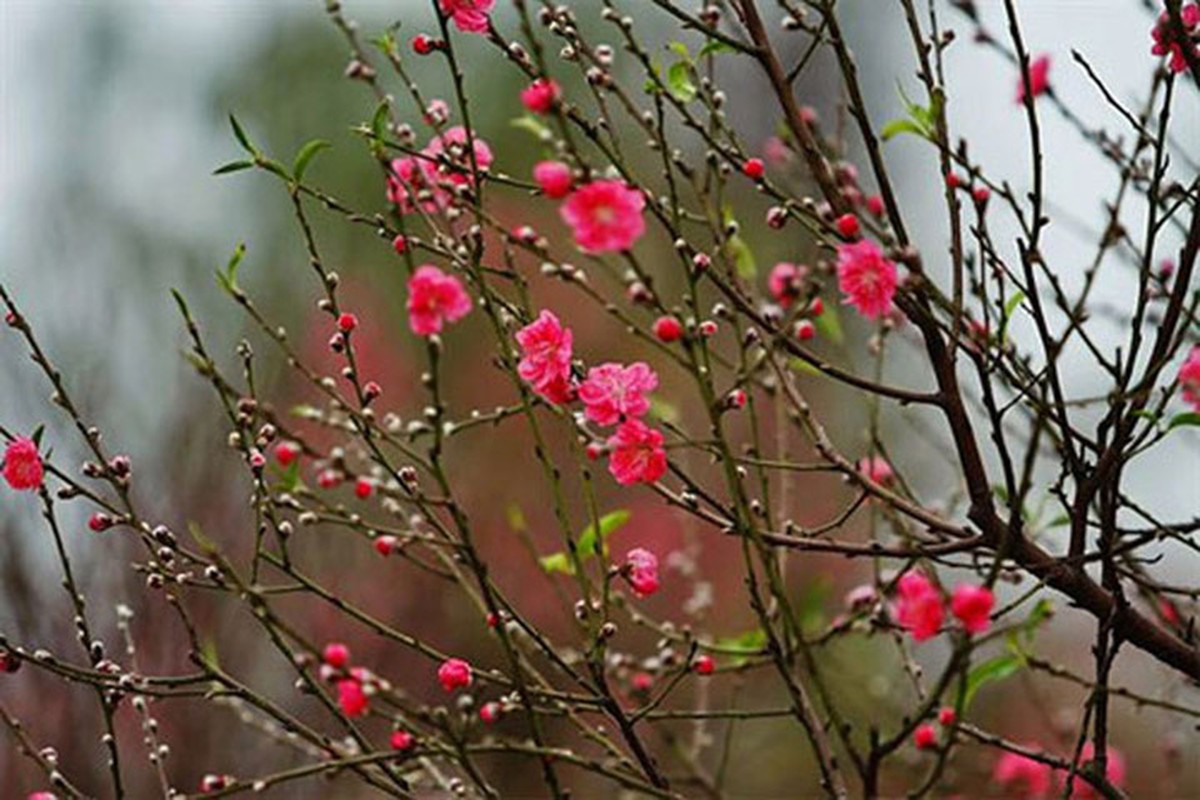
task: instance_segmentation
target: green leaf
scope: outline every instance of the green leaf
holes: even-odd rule
[[[260,157],[256,163],[263,168],[270,172],[287,181],[291,182],[291,177],[284,166],[273,159]]]
[[[1168,431],[1180,426],[1200,426],[1200,412],[1186,412],[1175,415],[1171,418],[1167,426]]]
[[[667,48],[678,55],[684,60],[689,62],[691,61],[691,57],[686,45],[677,41],[668,43]]]
[[[300,459],[296,459],[285,468],[278,470],[280,479],[276,489],[287,492],[294,492],[302,485],[300,469]]]
[[[697,89],[691,78],[691,68],[689,63],[685,61],[679,61],[669,66],[666,83],[671,94],[682,103],[688,103],[696,97]]]
[[[646,80],[643,86],[643,90],[646,94],[653,95],[661,94],[661,80],[662,70],[661,65],[657,58],[651,59],[650,70],[650,75]]]
[[[248,152],[253,155],[258,155],[258,151],[250,141],[244,130],[233,114],[231,113],[229,118],[235,137],[240,145]]]
[[[831,304],[826,306],[822,314],[814,318],[814,324],[820,336],[836,345],[841,345],[845,339],[836,307]]]
[[[736,52],[735,48],[720,40],[713,39],[708,41],[701,49],[696,57],[699,59],[711,55],[726,53]]]
[[[574,569],[566,552],[559,552],[539,558],[539,563],[544,571],[551,574],[558,573],[569,575],[574,575]]]
[[[252,160],[239,160],[222,165],[213,171],[213,175],[223,175],[251,168],[255,165]]]
[[[40,450],[42,441],[45,431],[45,425],[40,423],[30,436],[36,447]]]
[[[189,520],[187,525],[189,533],[194,540],[206,554],[214,554],[218,552],[217,546],[203,531],[199,524]]]
[[[932,95],[929,108],[913,102],[906,94],[902,85],[898,83],[897,89],[909,117],[888,121],[881,130],[881,136],[885,141],[902,133],[910,133],[930,141],[936,140],[937,120],[944,102],[944,97],[940,90],[935,90]]]
[[[1054,607],[1052,602],[1046,598],[1041,598],[1037,602],[1025,621],[1022,623],[1022,627],[1028,632],[1032,632],[1038,629],[1054,615]]]
[[[237,272],[246,251],[245,244],[239,241],[224,270],[217,270],[216,275],[218,283],[228,293],[233,294],[239,290],[237,282]]]
[[[822,375],[821,371],[808,362],[798,358],[792,358],[789,362],[789,366],[795,371],[809,375],[818,376]]]
[[[680,414],[679,410],[676,406],[656,395],[650,397],[650,413],[655,417],[666,422],[675,423],[680,419]]]
[[[1006,334],[1008,326],[1013,316],[1020,305],[1025,299],[1025,294],[1018,290],[1004,305],[999,336],[1001,342],[1006,341]]]
[[[768,640],[766,633],[760,628],[756,628],[736,636],[719,639],[714,643],[714,647],[719,650],[739,654],[734,660],[735,665],[742,665],[748,660],[748,656],[761,654],[767,646]]]
[[[728,257],[733,260],[738,276],[746,280],[752,280],[758,274],[757,262],[751,249],[744,239],[736,234],[728,240],[726,247]]]
[[[321,150],[332,146],[328,141],[318,139],[314,139],[305,144],[298,153],[293,163],[292,172],[294,179],[298,182],[302,180],[303,176],[312,160]]]
[[[881,130],[881,137],[885,142],[902,133],[908,133],[916,135],[922,138],[927,138],[925,130],[918,124],[912,120],[900,118],[892,120],[884,124]]]
[[[986,684],[999,681],[1010,677],[1021,669],[1025,663],[1017,654],[1007,653],[977,664],[968,674],[967,685],[963,702],[963,709],[967,708],[978,691]]]
[[[597,555],[597,545],[599,544],[602,552],[606,552],[605,541],[617,530],[625,525],[631,517],[631,512],[621,509],[607,514],[600,518],[597,525],[590,525],[581,532],[576,541],[576,555],[581,563]],[[544,571],[550,573],[575,574],[574,565],[568,553],[561,551],[539,558],[539,563]]]
[[[508,524],[511,530],[515,532],[523,532],[528,530],[527,522],[522,509],[516,502],[510,502],[506,509],[506,516]]]
[[[577,550],[582,560],[596,554],[597,538],[602,547],[607,538],[613,533],[625,525],[629,521],[631,514],[628,510],[622,509],[603,515],[598,522],[598,538],[597,534],[597,525],[591,524],[579,535],[577,542]]]
[[[378,141],[385,139],[389,105],[385,99],[378,104],[373,115],[370,128],[374,137]]]
[[[525,115],[512,120],[511,125],[516,128],[529,132],[541,141],[548,141],[552,139],[553,135],[549,128],[534,116],[530,115]]]
[[[205,637],[201,643],[201,649],[200,656],[203,664],[210,668],[214,669],[219,666],[219,659],[217,643],[215,638],[211,637]]]

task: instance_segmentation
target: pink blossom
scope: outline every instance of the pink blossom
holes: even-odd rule
[[[522,350],[522,356],[518,365],[518,373],[533,389],[536,393],[553,403],[563,403],[569,401],[573,335],[570,329],[564,327],[553,313],[542,309],[537,319],[517,332],[515,337]]]
[[[539,78],[522,91],[520,95],[522,104],[531,112],[541,114],[546,114],[552,109],[561,95],[561,87],[551,78]]]
[[[623,422],[618,426],[615,434],[606,441],[610,451],[609,472],[620,485],[628,485],[638,482],[653,483],[666,474],[667,460],[663,446],[664,437],[660,432],[647,426],[639,420],[634,419]]]
[[[469,663],[459,658],[449,658],[440,665],[437,674],[438,679],[445,691],[451,692],[458,688],[465,688],[470,686],[473,680],[472,669]]]
[[[494,156],[488,144],[477,135],[468,136],[467,130],[462,126],[454,126],[439,136],[434,136],[422,152],[428,158],[425,162],[429,176],[441,186],[453,187],[470,184],[472,180],[473,166],[481,172],[486,172],[492,163]],[[468,140],[472,142],[474,154],[474,166],[467,148]]]
[[[920,724],[914,731],[913,736],[914,746],[920,750],[927,750],[935,748],[937,743],[937,732],[933,725],[928,723]]]
[[[470,312],[472,303],[469,295],[455,276],[446,274],[433,265],[423,265],[416,269],[408,282],[408,297],[407,306],[410,327],[416,335],[427,336],[439,333],[445,324],[456,322]]]
[[[338,703],[346,717],[357,717],[366,713],[368,706],[368,699],[359,680],[348,678],[337,682]]]
[[[410,732],[403,730],[397,730],[392,732],[389,742],[392,749],[401,752],[409,750],[415,743],[415,738]]]
[[[627,553],[624,570],[630,584],[638,596],[647,596],[657,591],[660,585],[658,570],[658,559],[654,554],[644,548],[634,548]]]
[[[775,164],[781,164],[789,160],[792,156],[792,152],[788,145],[778,136],[770,136],[765,142],[763,148],[764,154],[769,161]]]
[[[658,387],[658,376],[644,361],[625,366],[615,363],[607,363],[590,369],[586,379],[578,388],[579,399],[584,403],[587,418],[601,426],[612,425],[629,418],[640,418],[649,410],[650,404],[646,394]]]
[[[560,208],[561,218],[572,228],[577,245],[586,252],[595,254],[628,250],[644,234],[646,226],[643,216],[645,199],[641,192],[618,180],[598,180],[576,189]]]
[[[1164,11],[1158,19],[1151,33],[1154,42],[1151,51],[1154,56],[1170,56],[1167,67],[1173,72],[1182,74],[1188,67],[1183,44],[1174,34],[1168,13]],[[1188,38],[1187,45],[1191,53],[1200,58],[1200,4],[1190,3],[1181,9],[1180,18]]]
[[[28,796],[27,800],[57,800],[57,796],[50,792],[39,791],[32,793]]]
[[[898,281],[896,265],[884,256],[879,247],[869,239],[852,243],[839,245],[837,271],[839,288],[845,296],[844,302],[855,307],[861,314],[869,319],[876,319],[891,312]]]
[[[1179,370],[1178,377],[1182,398],[1195,411],[1200,412],[1200,345],[1194,345]]]
[[[888,461],[880,456],[872,456],[861,458],[857,464],[858,472],[872,482],[876,484],[885,485],[891,482],[894,477],[894,470]]]
[[[994,603],[994,596],[991,590],[985,587],[962,584],[956,587],[953,592],[951,599],[951,609],[953,614],[962,624],[965,630],[972,634],[984,633],[990,625],[990,616]]]
[[[1106,765],[1105,776],[1109,783],[1120,790],[1123,786],[1126,779],[1126,765],[1123,754],[1109,745],[1106,749]],[[1070,797],[1085,800],[1102,797],[1085,779],[1075,776]],[[1095,760],[1095,745],[1091,740],[1084,744],[1080,754],[1079,766],[1085,766]],[[1062,777],[1065,786],[1067,775],[1064,771]]]
[[[805,265],[799,265],[789,262],[780,262],[773,267],[768,278],[768,288],[771,295],[778,304],[785,308],[790,307],[795,300],[799,297],[803,289],[804,282],[810,271],[809,267]]]
[[[44,477],[44,469],[37,445],[33,440],[25,437],[15,437],[7,446],[4,453],[3,475],[10,487],[16,490],[33,490],[41,487]]]
[[[900,578],[897,585],[898,595],[895,606],[897,620],[901,626],[910,632],[916,642],[924,641],[936,635],[940,628],[944,617],[944,609],[941,596],[935,586],[922,574],[910,571]]]
[[[558,161],[541,161],[534,166],[533,175],[543,194],[550,198],[559,199],[569,195],[573,185],[573,177],[570,167],[565,163]]]
[[[1029,83],[1032,96],[1035,98],[1045,93],[1049,87],[1049,72],[1051,65],[1051,57],[1047,54],[1043,54],[1032,61],[1029,66]],[[1017,80],[1016,102],[1022,104],[1025,100],[1025,84],[1023,73]]]
[[[389,201],[398,207],[401,213],[410,213],[416,208],[415,197],[421,190],[431,188],[427,173],[428,164],[422,159],[410,156],[393,160],[391,164],[391,174],[387,179],[387,196]],[[432,197],[422,203],[422,209],[428,212],[433,212],[445,205],[448,199],[445,191],[437,190]]]
[[[1015,752],[1005,751],[997,760],[993,768],[992,781],[1002,787],[1007,796],[1035,800],[1046,797],[1051,787],[1052,769],[1049,765]],[[1040,749],[1038,745],[1030,745],[1028,749]]]
[[[875,587],[870,584],[863,584],[853,588],[846,593],[844,600],[847,607],[853,610],[858,610],[869,607],[874,604],[877,598],[877,593]]]
[[[324,663],[336,669],[344,669],[349,665],[350,659],[350,650],[345,644],[338,642],[333,642],[326,645],[323,651],[322,658]]]
[[[439,0],[439,5],[443,13],[452,18],[459,31],[469,33],[486,34],[489,28],[489,22],[488,13],[493,9],[495,0]]]

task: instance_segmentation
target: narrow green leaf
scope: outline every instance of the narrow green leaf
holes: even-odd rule
[[[239,242],[235,248],[224,270],[217,270],[216,275],[218,283],[224,290],[231,294],[238,292],[237,275],[238,269],[246,251],[245,244]]]
[[[738,276],[746,280],[752,280],[758,274],[757,262],[751,249],[744,239],[738,235],[734,235],[727,241],[727,254],[733,260]]]
[[[1011,653],[1006,653],[975,665],[968,674],[967,683],[963,704],[964,709],[968,707],[976,694],[986,684],[1002,680],[1011,676],[1022,668],[1023,662],[1019,656]]]
[[[292,172],[294,179],[298,182],[302,180],[304,174],[312,160],[321,150],[331,147],[331,144],[324,140],[316,139],[310,141],[304,145],[298,153],[293,163]]]
[[[557,553],[539,558],[539,563],[544,571],[551,574],[558,573],[569,575],[574,575],[574,569],[566,552],[558,552]]]
[[[213,171],[213,175],[222,175],[240,171],[254,167],[254,162],[251,160],[239,160],[222,165]]]
[[[668,43],[667,48],[678,55],[683,59],[688,61],[692,60],[686,44],[676,41]]]
[[[234,115],[230,113],[229,118],[235,137],[239,143],[245,150],[253,155],[257,155],[258,152],[247,136],[244,130]]]
[[[45,431],[45,425],[40,423],[30,436],[36,447],[40,450],[42,441]]]
[[[1167,431],[1182,426],[1200,426],[1200,412],[1185,412],[1177,414],[1171,418],[1167,426]]]
[[[193,521],[189,521],[187,525],[189,533],[193,539],[201,548],[206,553],[211,554],[215,554],[217,550],[216,544],[205,534],[199,524]]]
[[[372,118],[371,126],[371,130],[376,140],[381,140],[385,138],[389,104],[385,99],[378,104]]]
[[[212,637],[205,637],[201,643],[201,651],[200,656],[203,664],[212,669],[219,667],[219,657],[216,639]]]
[[[902,133],[908,133],[916,135],[922,138],[928,138],[924,129],[917,123],[908,119],[895,119],[888,122],[882,127],[880,135],[883,140],[887,141]]]
[[[761,654],[767,646],[768,639],[764,630],[757,628],[745,632],[737,636],[720,639],[714,643],[714,647],[719,650],[740,654],[732,660],[735,665],[742,665],[748,660],[748,656]]]
[[[590,525],[581,532],[576,543],[576,554],[581,563],[597,555],[597,545],[601,546],[601,553],[605,550],[604,544],[608,537],[628,522],[632,512],[622,509],[607,514],[600,518],[597,525]],[[539,563],[544,571],[551,574],[556,573],[571,575],[575,573],[574,565],[568,553],[561,551],[539,558]]]
[[[599,519],[598,524],[599,542],[601,546],[611,534],[622,527],[629,521],[632,513],[627,510],[622,509],[606,514]],[[588,526],[580,535],[577,542],[577,551],[582,559],[586,559],[596,554],[597,538],[597,524]]]
[[[801,373],[809,375],[818,376],[822,375],[821,371],[808,362],[798,358],[794,358],[789,361],[789,366],[794,370]]]
[[[552,139],[553,135],[550,129],[543,123],[535,117],[531,115],[525,115],[512,120],[511,125],[516,128],[526,131],[533,135],[540,141],[548,141]]]
[[[1002,343],[1007,341],[1007,331],[1013,316],[1025,298],[1024,293],[1018,290],[1005,304],[1002,313],[1001,323],[998,338]]]
[[[291,181],[291,176],[283,165],[273,159],[267,158],[260,158],[257,163],[266,170],[278,176],[286,181]]]

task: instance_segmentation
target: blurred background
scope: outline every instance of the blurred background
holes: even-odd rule
[[[333,142],[310,171],[311,180],[357,209],[385,209],[379,169],[350,127],[371,118],[375,103],[366,87],[343,77],[350,52],[316,0],[68,2],[64,0],[0,0],[0,280],[15,295],[87,416],[117,451],[131,454],[142,511],[181,530],[192,520],[234,550],[247,542],[245,474],[227,446],[217,398],[179,357],[185,342],[169,289],[185,293],[217,358],[234,367],[233,345],[250,330],[212,278],[238,241],[248,246],[241,282],[317,364],[333,369],[324,348],[327,321],[315,313],[316,290],[284,191],[259,173],[212,177],[213,168],[240,156],[226,122],[233,111],[260,147],[287,160],[308,139]],[[1143,97],[1155,64],[1148,54],[1152,15],[1136,0],[1039,0],[1021,7],[1029,49],[1053,56],[1052,85],[1091,125],[1120,126],[1070,56],[1079,49],[1122,101]],[[407,418],[419,413],[421,356],[405,325],[400,263],[369,229],[314,212],[324,256],[345,278],[344,297],[364,321],[365,370],[384,385],[386,406]],[[483,625],[453,592],[403,566],[381,566],[371,549],[320,529],[302,545],[323,578],[396,626],[488,662]],[[537,542],[549,550],[554,541],[539,482],[512,482],[512,453],[529,452],[518,430],[470,438],[451,458],[477,467],[460,488],[500,570],[511,570],[516,600],[534,606],[549,588],[526,553],[513,545],[512,510],[520,508]],[[943,21],[962,35],[948,55],[952,127],[992,175],[1029,185],[1024,115],[1013,103],[1017,73],[1001,56],[970,42],[970,26],[943,7]],[[133,608],[140,669],[157,675],[188,670],[173,617],[128,567],[139,553],[122,538],[87,534],[86,509],[66,507],[64,522],[96,624],[116,650],[116,605]],[[0,630],[14,641],[76,657],[52,550],[32,502],[7,492],[0,501]],[[697,548],[698,532],[640,492],[605,498],[633,510],[627,541],[652,544],[681,577],[647,609],[666,620],[691,600],[696,623],[733,637],[751,626],[738,572],[724,569],[721,546]],[[1045,109],[1047,183],[1056,216],[1047,251],[1070,288],[1089,259],[1117,176],[1056,112]],[[208,771],[248,776],[301,763],[302,755],[241,723],[234,710],[181,702],[156,709],[174,785],[189,792]],[[93,698],[26,671],[0,679],[0,704],[25,722],[37,744],[57,747],[69,775],[93,792],[105,791]],[[1162,796],[1200,786],[1193,728],[1152,712],[1117,704],[1114,743],[1127,754],[1133,796]],[[845,15],[876,124],[902,114],[897,82],[915,96],[911,46],[894,3],[846,0]],[[1084,698],[1076,686],[1026,674],[980,696],[979,720],[1014,740],[1069,741]],[[736,797],[785,797],[814,784],[805,747],[790,724],[757,723],[740,728],[729,766]],[[512,126],[521,77],[480,43],[467,42],[468,84],[477,101],[476,120],[505,172],[525,176],[537,155],[526,133]],[[0,422],[25,433],[46,422],[47,440],[68,467],[85,457],[15,336],[0,336]],[[903,136],[886,146],[909,223],[929,262],[937,262],[947,244],[933,150]],[[901,675],[888,648],[858,639],[831,649],[837,692],[857,698],[856,716],[886,720],[903,711],[895,696]],[[1194,434],[1173,437],[1130,478],[1147,506],[1171,521],[1195,516],[1200,454]],[[288,669],[273,652],[255,649],[253,624],[216,602],[199,614],[225,665],[288,706],[297,706]],[[957,488],[944,441],[926,419],[896,415],[883,426],[893,457],[920,494],[949,500]],[[427,665],[342,624],[322,606],[288,608],[315,641],[346,639],[357,657],[398,684],[413,674],[413,694],[436,700]],[[477,317],[458,333],[450,374],[460,413],[506,401],[485,364],[491,352]],[[862,567],[811,557],[790,575],[818,625],[840,611],[842,593],[868,576]],[[608,317],[554,287],[542,299],[571,313],[584,355],[638,357]],[[773,106],[756,74],[729,74],[731,113],[747,143],[761,147],[774,131]],[[344,9],[368,35],[403,19],[402,37],[434,26],[427,2],[348,0]],[[1047,658],[1087,669],[1086,626],[1065,607],[1041,643]],[[746,191],[743,218],[763,273],[778,259],[803,260],[809,243],[761,237],[762,201]],[[817,405],[849,453],[861,448],[866,409],[816,385]],[[1198,699],[1160,668],[1133,652],[1122,660],[1119,682],[1195,705]],[[800,92],[829,125],[842,124],[834,65],[819,58]],[[307,398],[262,337],[252,336],[268,394],[283,408]],[[0,796],[13,798],[43,787],[38,770],[8,747],[0,750]],[[133,713],[120,718],[133,798],[155,792]],[[792,513],[803,523],[819,523],[836,505],[816,482],[796,485]],[[499,215],[561,236],[552,208],[510,195]],[[984,794],[992,754],[979,750],[952,771],[957,790]],[[1098,304],[1124,307],[1134,284],[1129,268],[1117,265],[1101,280]],[[1178,105],[1174,133],[1196,159],[1200,126],[1194,92]],[[666,42],[672,28],[648,4],[628,3],[644,40]],[[1069,372],[1075,395],[1103,389],[1080,357]],[[315,783],[270,793],[272,797],[354,797]],[[663,393],[690,419],[685,381],[664,375]],[[449,97],[442,77],[424,63],[416,70],[428,97]],[[502,779],[512,797],[537,791],[518,767]],[[743,687],[740,702],[768,707],[780,698],[754,685]],[[1195,561],[1176,558],[1159,567],[1171,579],[1194,577]],[[556,607],[540,621],[565,636],[570,629]],[[655,639],[633,632],[625,646],[648,653]],[[982,2],[984,18],[1000,32],[999,3]],[[913,354],[902,349],[888,369],[903,375]],[[866,363],[866,351],[853,345],[839,352]],[[933,644],[921,653],[933,663],[942,655]]]

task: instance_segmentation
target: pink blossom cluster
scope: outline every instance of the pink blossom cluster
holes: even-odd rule
[[[411,213],[419,208],[428,213],[435,213],[451,206],[455,199],[455,191],[462,187],[472,187],[475,172],[486,172],[493,162],[494,156],[487,142],[477,136],[469,135],[463,126],[454,126],[442,133],[434,136],[420,153],[393,160],[387,182],[387,197],[401,213]]]
[[[1057,770],[1050,764],[1017,752],[1005,751],[995,762],[992,772],[992,782],[1002,788],[1007,796],[1037,800],[1061,795],[1065,790],[1068,776],[1065,771]],[[1127,769],[1124,757],[1118,750],[1110,746],[1106,751],[1106,765],[1105,776],[1109,783],[1118,789],[1123,788],[1126,781]],[[1086,780],[1077,775],[1073,781],[1070,797],[1090,800],[1101,796]],[[1095,745],[1089,740],[1080,751],[1079,766],[1084,766],[1095,760]],[[1036,751],[1041,749],[1040,745],[1033,743],[1024,745],[1024,749]]]
[[[490,25],[488,14],[492,11],[496,0],[438,0],[441,12],[451,19],[459,30],[466,33],[486,34]]]
[[[941,590],[925,575],[915,571],[906,573],[897,581],[894,611],[897,622],[918,642],[928,640],[940,632],[945,616],[945,607]],[[990,627],[990,616],[994,603],[994,595],[988,587],[963,584],[955,588],[951,597],[950,610],[966,632],[976,634],[985,632]]]
[[[1195,58],[1200,59],[1200,3],[1193,2],[1181,7],[1180,18],[1184,31],[1183,39],[1176,34],[1167,11],[1163,11],[1151,32],[1154,43],[1151,50],[1152,54],[1158,56],[1169,56],[1167,63],[1168,69],[1175,73],[1181,73],[1188,69],[1187,53],[1192,54]]]
[[[646,425],[641,419],[650,409],[648,394],[658,386],[657,374],[646,364],[641,362],[625,365],[610,362],[591,368],[583,381],[577,382],[572,373],[573,335],[552,312],[543,309],[536,319],[516,333],[516,340],[522,351],[517,372],[536,394],[551,404],[564,405],[577,399],[583,403],[585,418],[603,427],[616,426],[615,432],[606,442],[609,458],[609,471],[617,482],[624,485],[640,482],[653,483],[666,473],[667,464],[663,433]]]

